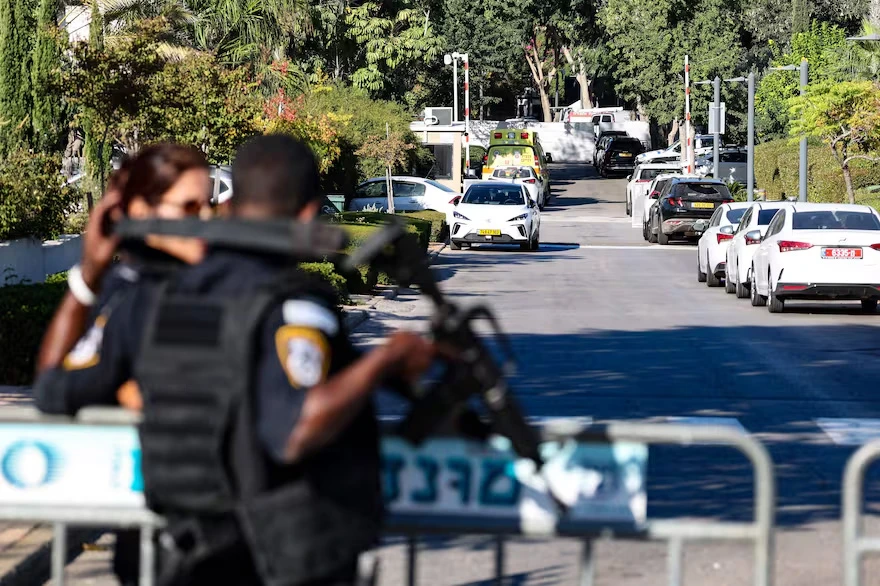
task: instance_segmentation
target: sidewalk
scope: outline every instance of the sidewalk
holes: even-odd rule
[[[39,584],[51,584],[50,575],[51,543],[52,534],[51,527],[41,525],[0,523],[0,586],[33,586]],[[99,586],[114,586],[118,584],[111,570],[113,535],[109,533],[101,534],[93,531],[71,530],[68,536],[69,551],[68,560],[77,559],[67,567],[65,584]],[[346,326],[351,332],[366,321],[379,302],[397,297],[397,287],[391,286],[379,289],[378,295],[362,299],[362,304],[343,308],[346,314]],[[32,396],[28,387],[0,386],[0,406],[24,406],[32,404]],[[447,244],[435,243],[429,246],[429,256],[432,264]]]

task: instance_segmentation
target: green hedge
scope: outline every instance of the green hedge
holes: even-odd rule
[[[36,358],[43,335],[67,288],[64,281],[26,285],[11,285],[0,288],[0,384],[17,385],[32,384]]]
[[[350,242],[349,249],[353,249],[359,246],[378,228],[387,221],[388,215],[382,212],[345,212],[338,215],[338,220],[349,232]],[[416,233],[422,245],[426,251],[431,238],[432,226],[431,221],[409,216],[411,214],[398,214],[399,217],[405,221],[410,231]]]
[[[755,147],[755,173],[756,185],[766,191],[767,200],[779,200],[783,192],[789,197],[799,194],[799,145],[786,139],[765,142]],[[846,202],[846,191],[841,169],[828,146],[820,143],[811,143],[808,147],[808,201],[842,203]],[[880,165],[858,160],[851,163],[852,178],[855,190],[880,183]]]

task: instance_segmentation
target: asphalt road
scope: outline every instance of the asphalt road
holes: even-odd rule
[[[861,315],[857,303],[786,305],[787,314],[773,314],[696,281],[696,246],[683,243],[665,247],[646,244],[624,213],[624,180],[602,180],[584,165],[555,165],[552,174],[556,198],[542,214],[541,249],[533,253],[489,247],[443,252],[434,266],[445,289],[464,304],[487,303],[494,309],[520,360],[513,385],[526,412],[533,416],[589,416],[599,421],[630,420],[664,421],[679,417],[740,427],[766,442],[774,461],[778,487],[776,584],[782,586],[828,586],[841,583],[840,486],[845,460],[866,438],[880,436],[880,401],[875,400],[880,373],[880,315]],[[746,460],[730,449],[663,447],[651,450],[649,461],[649,517],[689,517],[748,520],[751,514],[752,476]],[[418,568],[420,583],[441,586],[489,584],[495,541],[481,537],[425,539]],[[505,552],[509,585],[576,584],[581,545],[574,540],[527,540],[510,541]],[[666,547],[660,544],[600,540],[595,547],[598,585],[643,586],[665,584]],[[685,548],[685,584],[732,586],[751,584],[753,554],[747,545],[693,543]],[[357,340],[368,345],[398,326],[424,331],[429,307],[414,294],[404,292],[397,300],[381,302],[377,313],[358,330]],[[383,550],[382,586],[404,584],[405,550],[401,543],[391,540]],[[384,397],[380,404],[383,415],[400,414],[402,405]],[[880,565],[867,564],[870,584],[880,584]],[[98,554],[87,554],[81,563],[92,563],[85,575],[101,575],[94,567]],[[111,583],[84,577],[74,583]]]
[[[864,438],[880,436],[880,404],[877,387],[880,374],[880,315],[861,315],[858,303],[788,303],[786,314],[775,314],[697,282],[695,244],[648,245],[624,214],[624,180],[601,180],[586,166],[557,165],[552,174],[556,198],[542,215],[542,247],[536,254],[489,247],[443,253],[435,265],[445,288],[463,303],[490,303],[508,334],[520,361],[513,385],[527,413],[534,416],[586,416],[601,420],[667,421],[676,418],[741,427],[765,442],[775,463],[778,488],[776,583],[783,586],[841,584],[840,488],[844,462]],[[649,517],[695,517],[750,520],[753,478],[747,460],[728,448],[652,448],[649,463]],[[450,585],[479,584],[491,577],[493,544],[489,538],[429,541],[418,570],[425,584]],[[509,545],[507,567],[514,584],[575,584],[580,545],[571,541],[538,542],[529,540]],[[637,586],[665,583],[665,546],[609,540],[596,546],[597,584]],[[695,544],[686,547],[685,584],[737,585],[750,583],[752,554],[747,545]],[[371,339],[396,327],[422,328],[427,305],[411,296],[384,305],[389,313],[366,323],[360,336]],[[386,585],[402,583],[404,562],[402,545],[386,550]],[[384,413],[399,413],[401,406],[392,400],[383,403]]]

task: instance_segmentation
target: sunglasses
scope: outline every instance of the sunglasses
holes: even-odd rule
[[[183,202],[162,202],[159,206],[168,206],[176,208],[182,211],[187,216],[198,216],[207,203],[202,200],[190,200]]]

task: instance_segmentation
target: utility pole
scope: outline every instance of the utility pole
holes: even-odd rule
[[[687,167],[687,173],[693,173],[693,163],[691,155],[693,150],[691,142],[691,135],[690,128],[691,124],[690,101],[690,84],[689,61],[689,56],[685,54],[685,139],[682,143],[682,150],[683,160]]]
[[[719,152],[721,116],[720,113],[720,87],[721,81],[720,77],[716,76],[713,81],[714,91],[714,108],[713,117],[715,122],[715,126],[713,136],[713,178],[719,178]]]
[[[808,184],[807,179],[807,140],[806,135],[801,137],[800,144],[799,188],[799,201],[803,202],[807,202],[807,188]],[[805,96],[808,82],[808,61],[803,57],[800,67],[800,95]]]
[[[754,111],[755,105],[755,75],[753,71],[749,73],[747,80],[748,86],[748,116],[747,159],[747,201],[750,202],[754,201],[754,151],[755,121]]]

